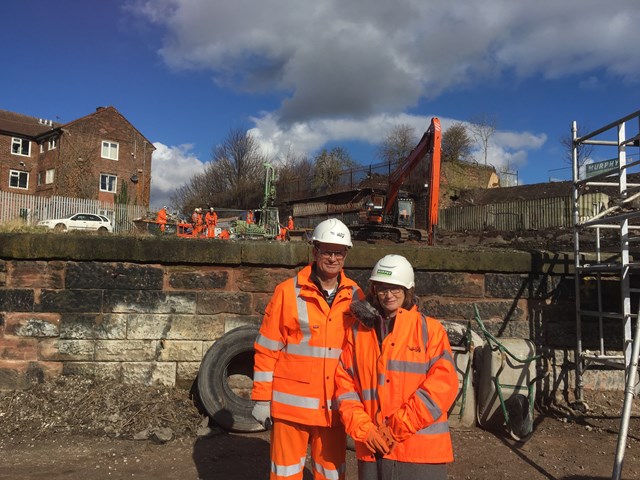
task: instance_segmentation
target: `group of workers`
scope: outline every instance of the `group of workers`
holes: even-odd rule
[[[270,430],[271,480],[302,479],[309,445],[314,479],[344,479],[346,474],[346,433],[355,441],[359,480],[447,479],[447,463],[454,461],[447,414],[457,395],[458,380],[447,334],[440,322],[420,312],[416,295],[414,269],[407,259],[399,255],[387,255],[377,261],[372,271],[365,292],[342,270],[349,250],[353,246],[348,228],[339,219],[328,219],[317,225],[312,234],[313,261],[296,275],[277,286],[267,306],[255,345],[252,398],[255,402],[252,413],[255,419]]]
[[[213,207],[210,207],[208,211],[203,216],[202,208],[196,207],[191,215],[192,235],[196,237],[216,238],[216,227],[218,223],[218,216]],[[228,238],[228,233],[225,229],[219,233],[218,238]],[[223,237],[223,232],[227,233]]]
[[[195,207],[191,217],[190,222],[191,226],[190,235],[194,237],[213,238],[230,239],[230,232],[226,229],[220,229],[216,236],[216,228],[218,224],[218,216],[214,208],[210,207],[204,215],[202,207]],[[289,240],[288,232],[294,229],[294,223],[293,218],[290,214],[286,225],[279,224],[279,232],[275,240]],[[167,207],[163,206],[158,212],[156,218],[156,222],[159,226],[160,233],[165,233],[168,216],[167,211]],[[248,210],[244,219],[248,225],[255,223],[255,215],[253,210]]]

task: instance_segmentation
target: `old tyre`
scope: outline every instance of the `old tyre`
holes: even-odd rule
[[[214,422],[226,430],[234,432],[253,432],[265,430],[252,416],[251,411],[254,403],[250,398],[252,383],[254,360],[254,350],[253,346],[258,334],[258,328],[254,326],[242,326],[230,331],[224,335],[211,346],[205,355],[200,367],[197,380],[199,395],[204,407]]]

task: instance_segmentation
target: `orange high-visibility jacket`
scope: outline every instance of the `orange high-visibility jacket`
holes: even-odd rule
[[[353,298],[360,299],[364,296],[359,287],[342,272],[339,287],[330,308],[319,289],[310,279],[312,268],[309,264],[294,277],[279,284],[266,308],[259,335],[255,343],[254,381],[252,395],[253,400],[271,401],[271,417],[309,425],[328,427],[339,423],[334,376],[347,330],[353,321],[348,309]]]
[[[422,315],[416,306],[409,310],[399,309],[392,332],[383,340],[381,352],[375,330],[356,321],[347,336],[336,375],[337,390],[340,413],[348,434],[355,440],[357,458],[366,461],[375,461],[374,456],[363,443],[370,428],[387,423],[393,435],[398,442],[386,458],[404,462],[421,463],[445,463],[453,461],[453,451],[449,431],[447,412],[455,400],[458,388],[458,382],[448,337],[439,321]]]

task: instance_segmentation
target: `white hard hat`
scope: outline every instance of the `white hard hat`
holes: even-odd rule
[[[316,226],[313,232],[312,239],[313,242],[329,243],[334,244],[344,245],[350,248],[352,247],[351,235],[349,230],[344,223],[337,219],[333,218],[322,221]]]
[[[406,258],[400,255],[389,254],[379,260],[374,267],[369,280],[402,286],[408,289],[414,287],[414,271],[412,266]]]

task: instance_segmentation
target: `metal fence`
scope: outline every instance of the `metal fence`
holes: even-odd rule
[[[15,221],[21,221],[30,225],[36,225],[38,221],[56,218],[64,218],[79,212],[94,213],[104,215],[110,219],[115,233],[133,231],[135,228],[133,220],[145,216],[146,208],[142,206],[116,204],[95,200],[55,196],[46,197],[18,194],[10,192],[0,192],[0,224]]]
[[[457,231],[481,231],[487,228],[506,231],[523,230],[540,230],[549,228],[564,227],[571,228],[573,224],[572,213],[572,198],[567,196],[553,198],[518,200],[485,205],[475,205],[452,207],[440,210],[438,228],[442,230]],[[594,193],[581,196],[580,215],[582,219],[590,218],[607,207],[610,198],[605,194],[601,193]]]

